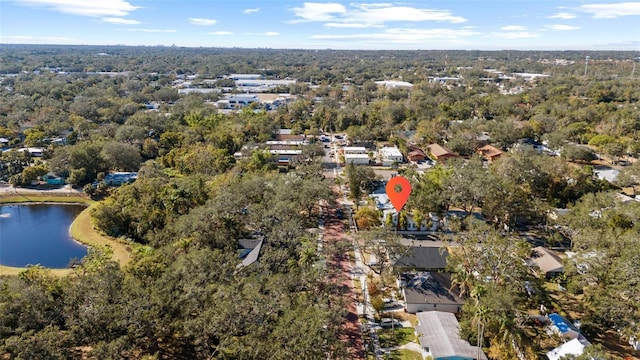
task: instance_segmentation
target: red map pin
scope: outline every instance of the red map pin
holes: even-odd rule
[[[408,179],[404,177],[400,176],[395,176],[390,179],[387,183],[386,188],[386,193],[391,201],[396,211],[400,212],[403,207],[406,203],[411,193],[411,185]]]

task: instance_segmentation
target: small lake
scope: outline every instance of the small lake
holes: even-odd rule
[[[86,208],[81,205],[30,204],[28,205],[6,205],[0,206],[0,265],[16,267],[24,267],[30,264],[38,264],[50,268],[67,268],[71,259],[75,258],[80,259],[87,254],[87,247],[73,240],[69,233],[70,226],[74,218]]]

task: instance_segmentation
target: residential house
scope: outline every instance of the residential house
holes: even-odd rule
[[[564,357],[569,355],[578,356],[582,355],[586,347],[590,345],[589,341],[584,340],[580,340],[576,338],[569,341],[550,351],[545,354],[549,360],[559,360]]]
[[[446,274],[439,274],[427,272],[419,272],[417,273],[402,273],[399,277],[399,287],[401,288],[406,312],[413,313],[424,311],[442,311],[452,313],[459,313],[464,302],[456,295],[449,290],[450,281]]]
[[[477,149],[476,152],[480,155],[486,160],[490,162],[495,160],[499,158],[504,152],[495,147],[491,145],[487,144]]]
[[[66,137],[55,137],[57,138],[52,138],[50,139],[50,143],[54,146],[64,146],[69,145]]]
[[[435,311],[417,313],[418,323],[415,329],[420,344],[424,351],[435,360],[488,360],[481,348],[471,345],[459,336],[460,329],[459,324],[454,314],[446,312]]]
[[[438,144],[433,144],[427,145],[427,149],[432,156],[435,160],[444,160],[458,157],[458,155],[454,153],[451,152]]]
[[[409,146],[409,151],[407,154],[407,159],[410,161],[415,162],[419,162],[423,161],[427,159],[427,156],[425,152],[421,149],[417,147],[413,146],[411,146],[410,148]]]
[[[441,242],[428,240],[417,240],[401,239],[402,245],[409,245],[405,253],[403,254],[393,262],[393,267],[396,272],[412,271],[440,272],[445,270],[447,262],[447,258],[449,254],[447,249],[442,247]]]
[[[402,163],[404,159],[402,154],[397,147],[383,147],[379,149],[379,154],[381,158],[382,164],[384,166],[390,166],[400,164]]]
[[[534,265],[540,269],[541,273],[545,275],[546,278],[551,278],[560,274],[563,273],[564,269],[563,263],[561,259],[557,256],[555,252],[542,246],[539,246],[532,249],[532,253],[528,261],[530,265]]]
[[[298,163],[302,160],[302,150],[288,146],[278,146],[274,145],[270,147],[269,151],[277,161],[278,165],[283,166],[294,165]]]
[[[369,196],[375,200],[376,208],[382,211],[382,218],[380,219],[383,224],[386,224],[388,218],[391,217],[392,228],[402,231],[437,231],[439,224],[439,219],[435,214],[430,213],[422,220],[420,224],[417,225],[412,214],[407,212],[405,214],[407,222],[406,223],[406,228],[401,229],[397,229],[398,225],[398,212],[393,206],[386,192],[385,187],[380,187],[372,192]]]
[[[248,266],[258,261],[258,259],[264,239],[265,237],[261,236],[256,238],[242,239],[238,240],[238,252],[241,263],[237,265],[237,269]]]
[[[294,134],[288,129],[280,129],[276,135],[274,140],[268,141],[267,140],[267,144],[272,145],[309,145],[309,140],[306,135],[302,134]]]
[[[112,173],[106,174],[103,180],[106,185],[111,186],[118,186],[134,182],[137,178],[137,172],[114,172]]]
[[[428,77],[428,82],[431,83],[436,83],[445,84],[449,82],[453,83],[457,83],[461,81],[463,79],[460,77],[430,77],[432,76]]]
[[[27,151],[30,155],[32,157],[42,157],[44,152],[44,148],[38,147],[28,147],[26,148],[22,148],[17,150],[21,152]]]
[[[406,227],[402,228],[398,228],[398,217],[399,213],[395,209],[386,195],[377,194],[373,194],[369,197],[376,197],[376,204],[378,209],[382,210],[382,216],[381,220],[385,227],[388,217],[391,217],[392,228],[398,231],[421,232],[429,231],[433,232],[438,230],[438,228],[446,224],[441,224],[439,217],[433,213],[428,213],[421,221],[418,225],[412,213],[406,212],[404,213],[406,221]]]
[[[0,137],[0,148],[3,148],[8,146],[10,141],[10,140],[6,138]]]

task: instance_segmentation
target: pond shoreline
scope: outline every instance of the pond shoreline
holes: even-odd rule
[[[67,194],[61,195],[50,193],[37,193],[29,192],[27,193],[0,193],[0,205],[41,204],[51,204],[68,205],[72,204],[85,205],[86,207],[73,221],[69,229],[69,232],[73,240],[87,246],[109,246],[113,252],[111,259],[117,262],[122,266],[126,266],[130,260],[130,252],[129,247],[125,244],[120,242],[116,239],[101,234],[92,226],[90,214],[91,209],[99,203],[89,199],[79,194]],[[0,265],[0,275],[17,275],[28,268],[22,267],[13,267]],[[71,273],[73,269],[67,268],[46,268],[56,275],[63,276]]]

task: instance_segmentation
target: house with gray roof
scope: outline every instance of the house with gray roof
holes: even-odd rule
[[[408,271],[412,270],[417,271],[439,272],[444,270],[447,264],[448,250],[442,247],[440,242],[428,241],[414,241],[404,254],[397,259],[393,264],[394,269],[398,271]]]
[[[238,240],[238,255],[242,262],[236,266],[238,270],[242,268],[250,265],[258,261],[260,253],[264,240],[264,236],[259,236],[254,238],[242,239]]]
[[[441,311],[451,313],[459,313],[464,302],[461,298],[449,290],[450,280],[447,274],[423,272],[418,273],[402,273],[399,278],[398,284],[402,291],[403,298],[405,305],[405,311],[409,313],[415,313],[423,311]]]
[[[421,346],[434,360],[488,360],[482,349],[472,345],[468,342],[459,337],[459,324],[454,314],[446,312],[435,311],[417,313],[418,323],[415,329],[417,335]]]

